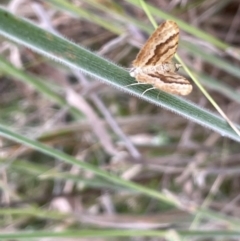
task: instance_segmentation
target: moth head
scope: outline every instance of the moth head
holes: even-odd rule
[[[131,77],[135,77],[136,73],[135,72],[136,68],[131,68],[129,72],[129,73]]]

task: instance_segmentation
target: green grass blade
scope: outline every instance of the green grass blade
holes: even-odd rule
[[[203,109],[188,101],[179,97],[171,95],[167,93],[161,92],[155,90],[147,92],[143,97],[142,94],[146,87],[142,85],[133,86],[126,88],[125,86],[133,83],[134,79],[130,77],[128,72],[122,68],[95,54],[65,39],[59,37],[41,29],[27,21],[20,19],[3,9],[0,9],[0,34],[10,39],[33,49],[51,58],[68,66],[81,69],[83,71],[99,79],[129,93],[140,97],[156,105],[161,106],[179,114],[195,122],[213,130],[219,133],[223,136],[226,136],[240,142],[240,138],[224,120],[218,116],[208,111]]]
[[[73,158],[73,157],[62,152],[47,146],[41,143],[18,134],[12,131],[1,125],[0,126],[0,135],[17,142],[30,147],[41,152],[58,159],[63,160],[67,163],[78,166],[78,167],[92,172],[98,176],[118,185],[130,188],[140,193],[145,194],[151,197],[154,197],[167,203],[170,205],[174,206],[177,204],[171,199],[157,191],[149,189],[149,188],[141,186],[132,182],[128,181],[125,180],[113,175],[111,175],[107,172],[100,169],[86,162],[82,162],[77,159]]]
[[[166,237],[166,236],[170,237],[172,231],[164,230],[135,230],[103,229],[99,230],[93,229],[83,229],[79,230],[70,230],[62,232],[41,231],[27,232],[19,232],[0,234],[1,240],[5,239],[9,240],[10,239],[28,239],[32,240],[34,238],[62,238],[66,237],[67,238],[96,237],[137,237],[135,236],[142,237]],[[200,230],[202,231],[194,230],[180,230],[178,231],[174,231],[176,234],[182,237],[189,237],[209,238],[213,237],[214,238],[218,237],[223,238],[235,238],[240,236],[240,231],[232,231],[210,230],[212,231],[206,230]]]

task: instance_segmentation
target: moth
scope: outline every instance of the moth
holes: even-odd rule
[[[192,85],[187,79],[180,75],[175,72],[181,67],[181,65],[173,63],[172,59],[177,50],[179,39],[179,30],[178,25],[173,21],[169,20],[162,23],[153,33],[139,52],[136,58],[132,64],[133,68],[130,69],[130,75],[136,79],[140,83],[146,84],[150,84],[154,87],[150,89],[158,89],[172,94],[183,95],[188,95],[192,90]]]

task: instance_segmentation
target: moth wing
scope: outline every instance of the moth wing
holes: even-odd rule
[[[176,52],[178,46],[179,36],[179,29],[177,25],[174,21],[169,20],[164,22],[153,32],[153,33],[149,38],[138,54],[136,58],[133,62],[133,67],[142,67],[150,65],[155,65],[170,62]]]
[[[154,85],[155,87],[165,91],[169,93],[180,95],[186,95],[190,94],[192,90],[192,86],[190,82],[184,77],[175,73],[176,72],[167,72],[169,73],[159,74],[158,72],[156,77],[159,78],[159,81],[156,81]]]
[[[137,74],[136,77],[137,81],[140,82],[153,85],[155,88],[172,94],[183,95],[188,95],[192,90],[192,86],[190,82],[184,77],[173,72],[170,72],[166,73],[150,73],[146,74],[146,73]]]

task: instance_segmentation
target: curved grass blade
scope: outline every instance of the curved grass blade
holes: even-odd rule
[[[146,88],[146,86],[133,86],[126,88],[125,86],[134,82],[134,78],[130,77],[128,72],[122,68],[99,56],[98,55],[75,44],[70,41],[43,30],[28,21],[16,17],[10,13],[3,9],[0,9],[0,34],[14,41],[30,48],[68,66],[80,69],[86,73],[91,75],[128,93],[135,95],[156,105],[161,106],[181,115],[195,122],[213,130],[236,141],[240,141],[239,137],[223,119],[216,115],[208,111],[203,109],[188,101],[179,97],[171,95],[167,93],[161,92],[155,90],[149,91],[143,96],[142,94]]]

